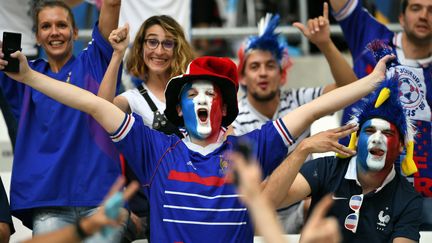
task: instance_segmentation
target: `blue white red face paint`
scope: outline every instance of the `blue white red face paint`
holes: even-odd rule
[[[359,135],[357,147],[358,149],[357,162],[364,171],[379,171],[384,168],[385,165],[392,165],[399,155],[400,151],[400,139],[398,130],[394,125],[385,120],[377,118],[367,120],[362,126]]]
[[[199,80],[184,85],[180,97],[180,103],[186,129],[190,136],[201,139],[209,138],[216,134],[218,134],[221,126],[223,113],[222,112],[223,109],[222,96],[220,89],[209,81]]]

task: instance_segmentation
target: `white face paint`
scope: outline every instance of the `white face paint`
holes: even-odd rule
[[[358,161],[364,170],[379,171],[385,166],[388,148],[388,136],[392,133],[397,132],[394,127],[388,122],[382,119],[373,118],[365,122],[362,127],[359,138],[358,143]]]
[[[195,114],[197,114],[197,133],[206,137],[212,132],[210,117],[213,98],[215,93],[213,85],[210,82],[200,81],[192,83],[192,88],[198,92],[196,97],[193,100],[195,107]]]

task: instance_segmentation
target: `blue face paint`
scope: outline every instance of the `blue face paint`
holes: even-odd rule
[[[369,135],[367,135],[365,131],[366,127],[370,126],[371,120],[367,120],[363,125],[359,133],[359,135],[357,147],[358,148],[357,155],[357,163],[361,166],[363,170],[368,171],[369,169],[367,165],[367,159],[369,152],[367,148],[368,148],[368,143]]]
[[[192,87],[192,83],[188,83],[186,84],[185,84],[181,92],[180,101],[185,126],[188,131],[188,133],[192,136],[200,138],[200,137],[197,131],[197,127],[198,122],[197,117],[195,111],[195,105],[193,101],[193,98],[189,98],[188,95],[189,91]]]

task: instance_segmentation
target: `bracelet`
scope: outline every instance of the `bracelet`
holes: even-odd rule
[[[88,237],[89,236],[91,235],[87,234],[81,226],[80,223],[81,223],[81,219],[78,219],[75,223],[75,229],[76,233],[80,240],[82,240]]]

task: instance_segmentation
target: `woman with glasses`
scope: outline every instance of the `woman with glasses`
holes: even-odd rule
[[[107,80],[101,84],[98,95],[112,102],[123,111],[130,113],[134,112],[143,117],[145,124],[156,129],[164,126],[159,121],[165,117],[156,117],[165,110],[165,98],[164,93],[167,82],[170,78],[181,74],[185,72],[188,64],[194,57],[192,49],[185,37],[183,29],[172,17],[164,15],[157,15],[149,18],[142,24],[136,36],[129,54],[126,60],[126,70],[132,77],[133,82],[137,84],[137,88],[129,90],[115,97],[115,85],[114,80]]]
[[[168,134],[175,134],[180,137],[184,137],[180,130],[168,121],[163,113],[166,106],[164,91],[167,83],[170,78],[185,73],[188,64],[193,58],[192,48],[187,41],[182,27],[171,17],[163,15],[149,17],[141,26],[134,41],[126,62],[126,70],[132,77],[133,82],[137,84],[137,88],[129,90],[115,97],[116,83],[114,79],[107,78],[102,82],[98,92],[98,96],[108,100],[113,103],[123,111],[129,113],[136,113],[142,117],[145,125]],[[130,207],[132,212],[131,217],[133,224],[128,224],[128,230],[123,238],[127,241],[149,237],[148,219],[148,202],[141,189],[130,201]],[[134,173],[130,168],[125,160],[122,159],[122,165],[125,176],[130,181],[137,179]],[[125,31],[121,29],[112,34],[116,37],[119,45],[126,37]],[[122,51],[116,53],[122,57],[115,59],[120,62],[124,54],[124,47]],[[114,48],[116,43],[111,42]]]

